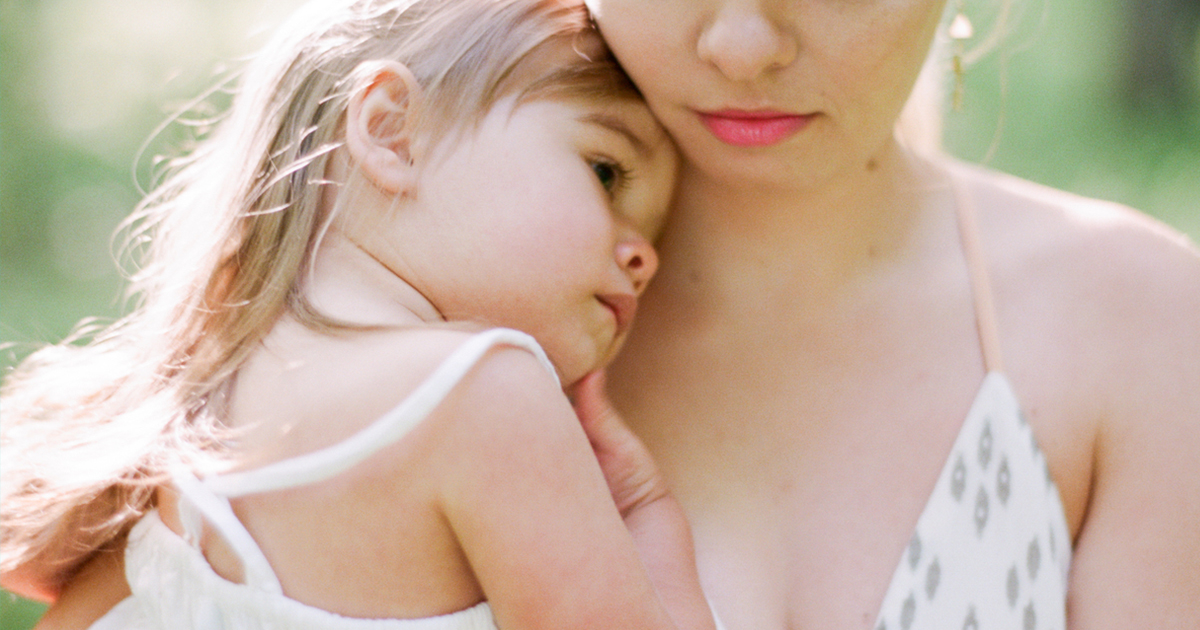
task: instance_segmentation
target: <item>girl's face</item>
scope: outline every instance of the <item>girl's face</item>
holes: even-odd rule
[[[703,175],[752,185],[772,183],[805,186],[847,168],[864,167],[888,145],[895,122],[922,65],[943,10],[944,0],[587,0],[604,37],[678,145],[688,166]]]
[[[398,208],[387,238],[401,267],[413,271],[407,278],[448,320],[470,320],[522,330],[534,336],[554,362],[564,383],[570,383],[611,359],[627,333],[641,292],[657,269],[657,256],[651,244],[663,221],[673,186],[677,158],[667,136],[641,101],[612,99],[602,102],[540,100],[518,105],[510,98],[494,106],[476,131],[442,144],[420,170],[415,199]]]

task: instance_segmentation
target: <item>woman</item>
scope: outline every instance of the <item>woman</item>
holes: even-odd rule
[[[931,0],[596,0],[590,2],[602,31],[684,153],[679,200],[660,245],[661,271],[643,300],[638,326],[612,375],[614,397],[654,452],[691,519],[705,590],[728,630],[787,628],[1052,628],[1063,610],[1031,608],[1032,594],[1052,601],[1063,593],[1041,586],[1067,558],[1061,543],[1051,555],[1048,531],[994,576],[953,571],[935,549],[946,537],[914,535],[944,471],[954,491],[958,438],[977,394],[988,407],[1019,399],[1056,489],[1036,511],[1073,540],[1067,619],[1071,628],[1194,628],[1199,625],[1200,475],[1193,453],[1200,452],[1200,261],[1183,239],[1138,214],[943,161],[916,158],[896,144],[893,126],[942,17],[942,2]],[[967,537],[990,542],[1008,505],[1031,505],[1014,493],[1002,502],[999,452],[973,447],[961,500],[969,508]],[[105,603],[75,596],[99,583],[112,586],[109,607],[123,595],[117,556],[101,556],[71,583],[53,610],[56,622],[94,618]],[[926,614],[957,588],[985,576],[999,584],[1001,604],[1017,622],[986,622],[984,609],[962,604],[945,619]],[[984,259],[980,281],[994,290],[994,308],[978,308],[967,261]],[[977,510],[979,453],[989,453],[989,509]],[[981,247],[965,255],[957,216],[964,204]],[[1029,473],[1013,451],[1009,475]]]
[[[727,628],[1196,628],[1200,622],[1200,325],[1200,255],[1184,238],[1137,213],[908,150],[896,138],[895,125],[936,33],[950,24],[942,0],[594,0],[589,3],[602,32],[685,157],[676,204],[660,243],[661,272],[644,299],[638,327],[610,375],[611,396],[660,463],[693,524],[703,586]]]

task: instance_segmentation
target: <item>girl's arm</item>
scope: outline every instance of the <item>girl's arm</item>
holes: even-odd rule
[[[598,371],[587,376],[571,389],[572,404],[588,437],[618,510],[624,519],[650,575],[666,606],[682,627],[710,628],[714,621],[699,583],[690,528],[680,505],[668,488],[647,448],[625,424],[606,395],[604,371]]]
[[[644,476],[638,492],[622,496],[626,517],[619,513],[587,436],[563,393],[530,354],[506,348],[489,354],[438,411],[447,422],[441,432],[445,448],[458,451],[454,469],[436,471],[444,477],[441,508],[494,612],[499,626],[512,629],[680,628],[712,630],[713,620],[698,585],[689,529],[678,507],[655,474]],[[612,415],[596,435],[614,436],[613,444],[622,444],[621,429]],[[632,452],[621,447],[611,452]]]
[[[104,549],[90,560],[69,580],[60,593],[56,593],[56,599],[39,620],[35,630],[82,630],[90,627],[113,607],[131,594],[123,570],[123,545]]]

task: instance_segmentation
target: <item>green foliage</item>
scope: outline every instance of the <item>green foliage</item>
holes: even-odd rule
[[[42,604],[23,599],[6,591],[0,590],[0,630],[25,630],[32,627],[40,617],[46,607]]]
[[[946,144],[953,154],[1035,181],[1088,196],[1111,200],[1143,210],[1200,240],[1200,56],[1195,20],[1190,22],[1167,0],[1085,2],[1081,0],[1013,0],[1019,12],[1002,44],[967,70],[963,111],[950,113],[946,122]],[[1136,59],[1138,20],[1171,19],[1193,30],[1191,39],[1180,37],[1177,47],[1190,44],[1193,50],[1178,55],[1180,88],[1172,95],[1158,92],[1139,67],[1152,66],[1160,83],[1166,80],[1165,59]],[[1156,7],[1175,12],[1155,19],[1151,10]],[[1164,40],[1166,32],[1152,32],[1151,37]]]

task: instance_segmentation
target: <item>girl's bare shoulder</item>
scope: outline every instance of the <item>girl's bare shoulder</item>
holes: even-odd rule
[[[554,377],[530,351],[502,344],[487,351],[427,414],[420,412],[402,434],[389,438],[363,459],[331,479],[285,491],[241,498],[237,506],[283,581],[309,594],[313,602],[348,598],[366,607],[336,612],[358,616],[425,616],[463,609],[483,598],[445,513],[453,507],[479,505],[478,497],[500,496],[510,486],[527,487],[547,474],[550,466],[532,453],[589,453],[587,441]],[[353,437],[403,402],[474,333],[468,331],[420,328],[311,337],[304,331],[295,331],[299,338],[265,345],[263,352],[276,352],[257,367],[255,390],[271,393],[274,416],[260,429],[251,429],[248,452],[264,458],[248,467],[320,450]],[[320,548],[342,550],[337,554],[311,554],[315,540]],[[281,377],[283,370],[312,372],[301,376]],[[241,374],[236,388],[247,386]],[[328,575],[342,576],[331,584]],[[457,500],[466,493],[471,501]]]
[[[271,445],[268,459],[279,459],[326,446],[349,437],[399,405],[478,330],[428,326],[382,330],[327,333],[313,331],[293,322],[279,325],[237,375],[230,410],[234,425],[246,426],[254,434],[265,436],[257,442]],[[527,350],[499,343],[485,354],[429,417],[436,418],[445,409],[456,409],[463,417],[466,405],[479,404],[481,415],[490,412],[498,395],[510,400],[518,390],[543,397],[562,396],[551,373]],[[481,402],[492,399],[491,408]]]

